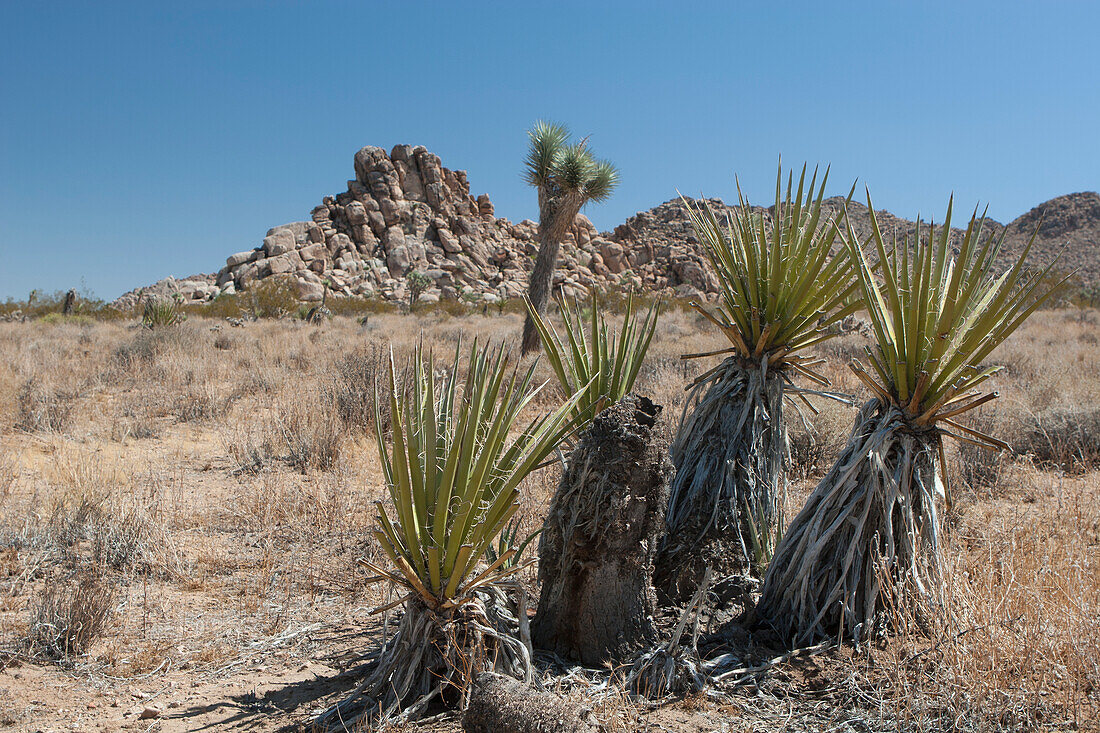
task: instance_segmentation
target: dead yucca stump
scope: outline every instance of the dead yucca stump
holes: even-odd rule
[[[860,290],[876,339],[866,353],[871,370],[855,360],[851,369],[875,396],[863,407],[845,449],[781,539],[767,571],[756,618],[774,627],[786,642],[797,645],[830,638],[866,639],[880,631],[896,631],[914,622],[921,624],[929,606],[946,604],[940,572],[940,507],[948,498],[943,476],[942,438],[946,436],[992,449],[1008,448],[1004,442],[960,422],[956,418],[996,398],[997,392],[982,394],[977,388],[1000,369],[983,365],[991,354],[1061,284],[1046,281],[1050,268],[1028,274],[1022,271],[1030,243],[1002,276],[993,274],[1004,236],[982,240],[983,219],[975,214],[952,255],[950,245],[951,204],[942,228],[923,231],[918,220],[914,239],[886,246],[868,196],[874,254],[866,254],[848,221],[846,241],[857,266]]]
[[[581,706],[569,703],[548,692],[538,692],[510,677],[489,673],[482,673],[475,678],[467,707],[463,714],[462,723],[464,733],[497,733],[503,731],[510,733],[591,733],[599,729],[591,721],[592,716]]]
[[[531,631],[535,646],[591,666],[626,658],[657,641],[655,618],[656,598],[651,579],[658,540],[663,531],[672,465],[667,456],[667,440],[655,426],[661,407],[633,393],[598,414],[568,459],[568,467],[553,498],[539,543],[541,596]]]

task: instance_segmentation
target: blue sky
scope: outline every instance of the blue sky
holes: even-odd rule
[[[683,193],[732,197],[735,172],[752,201],[768,202],[779,155],[786,164],[831,163],[833,191],[845,193],[853,178],[869,185],[876,205],[905,216],[941,214],[951,191],[966,206],[988,201],[992,217],[1005,221],[1056,195],[1100,188],[1100,2],[657,3],[577,2],[418,3],[188,2],[181,3],[0,2],[0,256],[0,298],[82,285],[107,298],[165,276],[217,271],[230,253],[257,246],[269,226],[305,218],[322,197],[345,189],[355,151],[363,145],[423,144],[449,167],[468,170],[473,194],[488,192],[502,217],[536,217],[535,193],[520,180],[527,128],[539,117],[564,122],[622,170],[622,185],[610,201],[585,211],[600,229],[610,229],[627,217]]]

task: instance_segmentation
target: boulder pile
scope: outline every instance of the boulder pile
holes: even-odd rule
[[[134,307],[143,296],[156,295],[191,302],[205,302],[220,295],[245,291],[267,277],[285,277],[301,301],[321,301],[327,281],[330,297],[376,297],[394,302],[408,300],[410,276],[414,276],[422,303],[448,299],[490,303],[523,295],[538,245],[538,224],[528,219],[516,223],[497,217],[488,195],[472,196],[466,172],[444,168],[439,158],[421,146],[397,145],[388,153],[379,147],[362,147],[353,158],[355,178],[337,196],[326,196],[306,220],[270,228],[258,247],[231,255],[218,273],[166,280],[122,295],[113,305],[125,309]],[[612,232],[599,233],[585,215],[578,215],[561,248],[553,286],[569,295],[581,295],[589,287],[604,289],[634,288],[676,297],[714,300],[719,287],[694,234],[683,201],[676,198],[630,217]],[[1061,269],[1076,269],[1084,283],[1100,282],[1100,199],[1095,192],[1055,198],[1007,225],[1006,249],[1010,255],[1024,246],[1043,212],[1047,215],[1030,260],[1044,263],[1071,244],[1061,259]],[[867,207],[852,201],[847,212],[857,233],[864,237],[871,231]],[[882,229],[901,236],[914,230],[914,222],[877,211]],[[838,197],[825,200],[826,215],[841,213],[844,201]],[[706,199],[720,218],[732,210],[719,199]],[[1006,227],[989,221],[990,232],[999,233]],[[768,221],[774,212],[761,208]]]
[[[375,297],[401,301],[408,297],[408,277],[416,272],[432,283],[418,296],[421,302],[462,298],[485,303],[522,295],[538,244],[538,223],[527,219],[516,224],[495,216],[493,204],[487,195],[472,196],[465,171],[444,168],[439,158],[421,146],[398,145],[389,154],[379,147],[364,147],[354,155],[355,178],[347,182],[347,190],[335,196],[327,196],[311,211],[310,219],[268,229],[261,246],[231,255],[217,275],[165,281],[119,298],[117,306],[132,306],[143,293],[180,294],[186,302],[206,301],[222,294],[246,291],[256,282],[272,276],[286,276],[301,301],[320,301],[327,281],[330,295]],[[588,287],[616,285],[627,267],[621,246],[600,236],[589,220],[580,214],[563,244],[554,285],[579,294]]]

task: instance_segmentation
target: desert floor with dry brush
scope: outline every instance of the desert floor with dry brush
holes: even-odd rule
[[[239,328],[196,317],[180,326],[151,331],[120,323],[0,323],[0,730],[295,730],[352,688],[382,634],[382,619],[369,611],[387,601],[384,588],[368,585],[356,557],[375,558],[372,503],[385,495],[372,437],[371,397],[389,345],[405,353],[422,337],[448,356],[461,338],[517,338],[519,316],[374,315],[363,325],[344,317],[314,327],[298,321],[259,321]],[[1093,311],[1059,310],[1039,313],[994,356],[1006,368],[996,381],[1001,397],[974,418],[1014,446],[1012,456],[948,447],[953,504],[947,515],[946,582],[953,607],[929,629],[856,650],[848,646],[787,662],[718,687],[714,693],[653,706],[584,682],[581,675],[554,682],[564,695],[587,700],[609,731],[938,730],[1098,729],[1100,713],[1100,371],[1100,317]],[[663,316],[638,389],[666,407],[667,430],[678,420],[687,382],[713,363],[679,361],[679,353],[713,350],[724,345],[700,317],[677,309]],[[855,409],[829,402],[802,422],[792,407],[792,515],[847,439]],[[845,365],[867,341],[856,329],[822,346],[836,388],[865,397]],[[521,535],[537,530],[560,474],[555,465],[527,480]],[[414,729],[459,730],[453,714]],[[560,397],[549,386],[534,411],[556,405]],[[523,578],[537,598],[534,568]]]

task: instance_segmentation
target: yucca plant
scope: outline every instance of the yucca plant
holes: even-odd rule
[[[844,635],[860,639],[897,626],[902,618],[921,620],[928,603],[943,603],[939,590],[940,505],[945,499],[942,440],[944,435],[993,449],[1006,447],[1003,442],[960,423],[956,418],[998,396],[977,389],[1000,368],[983,362],[1058,286],[1045,279],[1051,269],[1028,274],[1023,268],[1031,242],[1003,275],[995,275],[1004,235],[983,237],[984,216],[974,215],[952,255],[950,203],[942,228],[918,226],[912,239],[887,247],[868,197],[872,228],[870,255],[863,250],[849,222],[845,241],[857,264],[860,291],[872,325],[874,344],[866,353],[869,369],[857,360],[850,366],[875,396],[861,409],[846,447],[785,533],[769,566],[757,613],[789,642],[797,644]]]
[[[580,395],[573,413],[584,425],[608,406],[618,401],[632,389],[655,332],[660,305],[655,301],[640,324],[635,314],[633,296],[629,295],[622,323],[617,335],[610,330],[600,311],[598,295],[593,291],[589,316],[585,316],[579,303],[563,302],[561,307],[565,338],[560,337],[556,330],[525,297],[528,314],[534,324],[549,362],[566,396]]]
[[[181,298],[177,295],[171,298],[152,296],[146,299],[143,306],[142,321],[143,326],[151,329],[175,325],[186,320],[187,316],[181,311]]]
[[[822,203],[828,175],[827,169],[818,186],[816,169],[807,186],[805,166],[794,188],[791,174],[784,193],[782,169],[777,176],[775,202],[770,223],[739,194],[739,208],[722,223],[707,203],[697,208],[685,200],[692,224],[720,284],[720,300],[715,313],[696,303],[690,304],[727,336],[731,346],[715,352],[683,355],[687,359],[726,354],[724,361],[694,380],[671,452],[676,469],[667,515],[668,533],[658,562],[657,583],[674,601],[690,598],[707,565],[725,573],[758,569],[771,553],[781,514],[789,449],[783,418],[783,398],[824,391],[794,386],[799,377],[825,389],[830,382],[814,368],[822,362],[804,351],[836,334],[832,326],[855,310],[856,281],[848,250],[833,246],[840,242],[837,221],[823,218]]]
[[[480,559],[518,509],[519,485],[526,476],[540,466],[572,427],[576,397],[518,430],[520,415],[543,386],[533,384],[534,365],[524,371],[510,368],[503,344],[497,349],[479,348],[475,342],[469,353],[465,379],[459,377],[460,353],[445,376],[437,379],[431,353],[419,348],[413,354],[409,380],[399,380],[391,357],[388,379],[393,444],[387,446],[380,405],[375,407],[378,448],[392,507],[378,502],[378,526],[373,533],[390,565],[361,560],[376,578],[402,589],[402,598],[386,607],[405,606],[396,635],[386,642],[373,671],[353,695],[325,713],[319,721],[322,727],[351,726],[368,714],[387,718],[416,718],[433,699],[461,702],[474,675],[487,669],[531,680],[530,650],[517,637],[518,625],[527,623],[525,610],[510,611],[498,584],[524,566],[508,564],[517,551],[508,548],[487,566]]]

